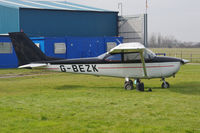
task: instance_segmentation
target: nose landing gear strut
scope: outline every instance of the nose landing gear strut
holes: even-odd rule
[[[163,88],[170,88],[170,84],[164,80],[166,79],[164,78],[163,77],[161,81],[163,81],[162,85],[160,86]]]

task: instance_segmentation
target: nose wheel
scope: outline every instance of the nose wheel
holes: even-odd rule
[[[162,83],[161,87],[164,88],[170,88],[170,84],[164,80],[166,79],[164,78],[162,78],[163,83]]]

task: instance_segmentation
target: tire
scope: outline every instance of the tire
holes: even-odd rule
[[[133,81],[131,80],[129,80],[129,82],[133,87]]]
[[[133,90],[133,84],[132,80],[127,81],[129,82],[126,81],[124,85],[125,90]]]
[[[163,88],[170,88],[170,86],[168,82],[164,83],[164,81],[161,86]]]
[[[144,82],[140,83],[140,91],[144,91],[144,83],[142,83]]]
[[[139,91],[144,91],[144,83],[140,82],[142,83],[137,83],[136,85],[136,89]]]

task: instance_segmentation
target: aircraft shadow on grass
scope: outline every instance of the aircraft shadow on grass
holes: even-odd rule
[[[199,82],[180,82],[182,83],[178,83],[174,84],[171,88],[168,88],[170,91],[184,94],[189,95],[200,95],[200,86],[199,88],[200,84]]]
[[[200,95],[200,88],[197,86],[200,86],[200,83],[196,82],[183,83],[181,82],[182,83],[177,83],[175,84],[170,88],[167,89],[173,92],[189,95]],[[72,85],[65,85],[59,86],[54,89],[59,90],[68,90],[81,89],[86,88],[93,89],[91,88],[96,89],[120,89],[124,87],[112,86],[113,87],[106,86],[108,87],[93,86],[86,86],[78,85],[74,85],[70,84]],[[162,89],[159,87],[154,87],[152,89],[156,90],[158,89]],[[146,92],[148,88],[151,88],[149,87],[145,87]]]
[[[85,86],[75,85],[61,85],[63,86],[59,86],[54,89],[59,90],[71,90],[81,88]]]
[[[104,89],[102,88],[111,89],[116,89],[120,87],[116,86],[116,87],[111,86],[113,87],[106,86],[108,87],[102,87],[92,86],[88,86],[74,85],[61,85],[63,86],[59,86],[54,89],[59,90],[67,90],[80,89],[86,88],[93,89],[91,88],[98,89]]]

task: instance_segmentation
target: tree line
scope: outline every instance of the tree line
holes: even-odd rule
[[[173,36],[164,36],[159,33],[160,34],[154,34],[156,33],[152,34],[151,34],[148,41],[148,47],[153,48],[200,48],[200,42],[196,43],[192,42],[183,42],[178,40]]]

